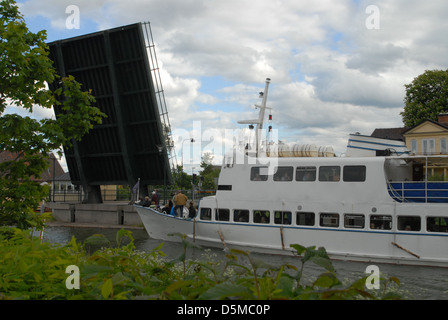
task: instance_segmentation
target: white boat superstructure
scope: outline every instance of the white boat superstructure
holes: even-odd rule
[[[169,216],[151,209],[135,206],[150,236],[162,240],[176,241],[176,237],[168,236],[173,233],[184,234],[199,244],[222,247],[227,246],[261,252],[291,254],[290,244],[299,244],[305,246],[324,246],[331,258],[337,259],[387,263],[440,266],[448,267],[448,182],[428,182],[424,171],[432,165],[448,165],[448,156],[423,157],[401,156],[354,157],[270,157],[259,153],[253,156],[244,151],[236,150],[227,157],[221,171],[216,195],[202,199],[199,204],[197,216],[191,219]]]

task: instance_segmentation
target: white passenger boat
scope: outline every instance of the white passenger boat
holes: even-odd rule
[[[404,154],[400,155],[356,157],[336,157],[330,152],[306,156],[302,151],[285,153],[281,151],[265,152],[258,150],[259,138],[255,154],[237,150],[225,158],[220,175],[217,194],[200,200],[196,218],[190,219],[170,216],[148,208],[135,206],[151,238],[173,241],[180,239],[169,235],[175,233],[184,234],[200,245],[241,248],[251,251],[270,253],[292,254],[291,244],[324,247],[331,258],[367,262],[438,266],[448,267],[448,182],[427,181],[427,170],[435,166],[448,167],[448,157],[442,156],[417,157]],[[258,128],[262,127],[269,82],[268,78],[258,120],[251,120]]]

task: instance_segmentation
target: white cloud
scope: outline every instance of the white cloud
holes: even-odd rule
[[[81,26],[86,19],[101,28],[108,28],[150,20],[159,60],[162,64],[162,77],[171,123],[174,128],[191,129],[195,120],[201,121],[203,128],[234,128],[237,119],[254,117],[250,108],[257,100],[258,91],[263,90],[266,76],[272,79],[268,103],[275,108],[273,125],[290,140],[310,140],[323,146],[332,141],[339,152],[344,152],[347,134],[357,131],[368,135],[377,127],[397,127],[402,125],[399,113],[403,107],[404,85],[427,69],[448,69],[448,39],[445,35],[448,28],[448,2],[441,0],[425,2],[415,0],[375,1],[380,13],[380,30],[369,30],[365,24],[368,15],[364,9],[372,3],[366,0],[266,1],[154,0],[120,1],[116,0],[90,1],[80,0],[78,4],[81,15]],[[22,7],[25,16],[40,15],[50,19],[54,28],[61,27],[66,18],[65,7],[72,1],[50,0],[28,0]],[[203,78],[222,78],[226,83],[216,85],[213,92],[206,91]],[[235,109],[228,106],[240,107],[242,114],[235,114]],[[87,33],[97,30],[84,30]]]

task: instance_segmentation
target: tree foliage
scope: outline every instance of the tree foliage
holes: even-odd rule
[[[439,114],[448,112],[448,70],[428,70],[417,77],[409,84],[405,85],[406,91],[406,95],[404,99],[404,111],[401,113],[403,122],[407,127],[412,127],[427,119],[437,121],[437,117]]]
[[[201,161],[200,167],[204,170],[200,171],[200,173],[201,178],[202,182],[202,189],[207,190],[215,190],[217,186],[216,187],[215,180],[219,177],[220,171],[220,169],[215,166],[213,166],[212,161],[214,156],[210,153],[204,153],[202,163]]]
[[[86,239],[84,243],[78,243],[74,237],[67,245],[49,244],[29,235],[26,231],[9,228],[8,235],[0,235],[0,299],[45,300],[183,300],[315,300],[396,299],[402,298],[396,289],[400,284],[399,280],[393,277],[387,278],[380,277],[380,290],[366,290],[367,276],[347,282],[339,279],[336,271],[324,248],[306,247],[299,245],[290,245],[297,256],[296,263],[287,263],[279,265],[271,265],[253,256],[249,252],[230,248],[226,252],[225,257],[218,258],[205,251],[196,259],[188,258],[187,250],[193,248],[201,250],[184,235],[177,234],[172,236],[180,236],[183,250],[176,259],[168,258],[161,250],[163,243],[149,252],[136,251],[131,231],[121,230],[117,233],[116,247],[104,236],[96,234]],[[69,278],[66,268],[73,265],[79,268],[79,289],[69,289],[66,285]],[[304,274],[305,266],[311,264],[322,271],[314,280]],[[89,254],[88,249],[103,247]]]
[[[60,78],[56,73],[49,55],[45,30],[34,33],[29,30],[14,0],[2,0],[0,5],[0,152],[8,152],[13,158],[0,164],[0,224],[7,225],[14,224],[23,228],[41,223],[33,213],[46,194],[46,189],[35,181],[48,166],[48,153],[54,150],[59,150],[64,145],[71,145],[73,139],[79,140],[93,127],[94,123],[100,123],[105,115],[92,104],[96,101],[89,91],[83,91],[80,84],[71,76]],[[56,119],[46,118],[40,120],[33,118],[33,109],[37,106],[49,109],[58,104],[64,112]],[[20,113],[29,115],[5,114],[7,106],[14,106],[21,109]],[[60,81],[60,87],[53,91],[49,89],[49,84]]]

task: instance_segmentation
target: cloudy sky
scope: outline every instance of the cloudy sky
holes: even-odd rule
[[[258,112],[253,107],[254,103],[259,103],[258,92],[263,90],[266,78],[272,78],[269,90],[268,105],[273,108],[273,128],[278,129],[278,136],[281,141],[333,146],[337,154],[345,153],[348,133],[371,134],[375,128],[402,127],[400,112],[403,110],[404,86],[427,69],[448,69],[448,18],[448,1],[444,0],[316,0],[312,1],[298,0],[225,0],[98,0],[25,0],[19,1],[20,9],[32,31],[47,29],[48,42],[138,22],[150,21],[152,27],[172,128],[192,132],[195,121],[200,121],[201,130],[243,128],[236,120],[256,118]],[[73,17],[70,4],[79,9],[79,26],[74,25]],[[180,138],[177,142],[178,157],[182,156]]]

